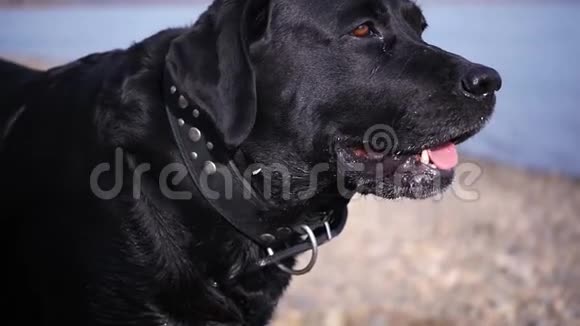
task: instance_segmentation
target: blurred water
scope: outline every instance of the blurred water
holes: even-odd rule
[[[502,74],[504,85],[499,95],[496,113],[490,124],[482,133],[465,144],[464,151],[481,156],[526,167],[580,176],[580,64],[580,3],[522,5],[491,5],[425,6],[431,25],[426,37],[429,41],[478,62],[493,66]]]
[[[495,117],[482,134],[462,146],[467,153],[519,166],[571,175],[580,176],[580,111],[577,101],[580,89],[580,4],[545,4],[493,5],[439,5],[427,4],[423,6],[431,25],[425,37],[428,41],[473,60],[495,67],[504,77],[504,87],[500,94]],[[83,7],[48,9],[14,9],[0,11],[0,55],[46,58],[53,62],[63,62],[93,52],[128,46],[131,42],[140,40],[166,27],[183,25],[193,22],[205,5],[183,7]]]

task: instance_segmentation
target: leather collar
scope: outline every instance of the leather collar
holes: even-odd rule
[[[240,170],[234,161],[235,154],[231,155],[220,141],[219,133],[204,113],[171,78],[169,73],[166,69],[163,88],[165,107],[174,138],[190,177],[198,190],[210,207],[239,232],[262,248],[268,255],[254,264],[256,268],[264,267],[298,255],[312,249],[314,258],[318,246],[326,243],[341,233],[344,228],[348,216],[346,205],[332,211],[320,212],[310,216],[299,216],[292,222],[278,218],[269,218],[268,214],[277,209],[259,194]]]

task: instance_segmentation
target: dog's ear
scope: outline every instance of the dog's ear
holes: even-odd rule
[[[230,150],[238,147],[249,135],[254,125],[257,111],[256,87],[254,71],[249,56],[248,33],[254,18],[250,17],[256,13],[255,2],[266,3],[262,0],[217,0],[189,31],[172,42],[166,60],[167,69],[171,77],[179,86],[180,91],[184,92],[199,105],[201,109],[212,121],[223,138],[224,143]]]

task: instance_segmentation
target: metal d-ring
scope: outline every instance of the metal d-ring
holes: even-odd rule
[[[310,242],[312,247],[311,251],[312,253],[311,258],[308,264],[304,268],[297,270],[291,269],[284,265],[280,263],[277,264],[277,267],[281,270],[289,274],[297,276],[306,274],[311,271],[314,267],[317,261],[318,255],[318,243],[316,237],[314,233],[310,227],[306,225],[302,225],[301,227],[306,233]],[[273,249],[268,248],[268,253],[270,256],[274,255]]]

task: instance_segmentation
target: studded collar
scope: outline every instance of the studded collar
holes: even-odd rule
[[[283,270],[292,274],[303,274],[311,270],[316,261],[318,247],[326,243],[341,233],[346,223],[347,215],[346,205],[340,209],[316,214],[312,216],[297,216],[294,222],[275,218],[269,218],[268,214],[275,211],[275,207],[254,190],[248,179],[239,169],[234,160],[222,144],[215,128],[203,111],[171,80],[170,74],[166,70],[164,84],[165,108],[174,138],[188,172],[197,189],[213,209],[239,232],[264,249],[265,257],[254,263],[256,269],[275,264]],[[279,263],[283,260],[297,255],[312,249],[312,259],[306,268],[298,271],[289,269]]]

